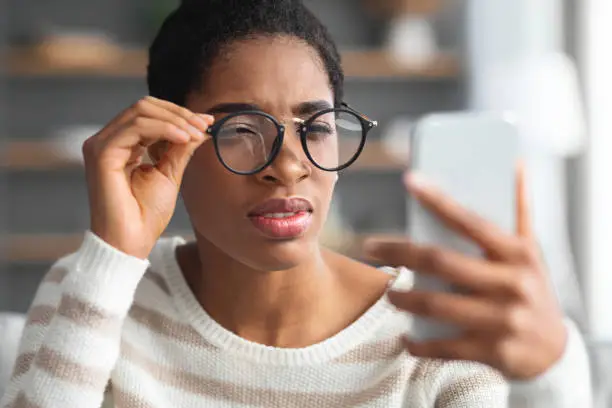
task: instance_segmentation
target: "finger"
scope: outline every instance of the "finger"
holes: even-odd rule
[[[410,354],[416,357],[435,359],[452,360],[465,360],[486,363],[487,359],[486,348],[481,345],[476,339],[466,336],[456,339],[433,340],[424,342],[417,342],[413,341],[408,338],[404,338],[403,343]]]
[[[373,258],[389,266],[403,266],[418,273],[434,276],[448,283],[479,293],[487,293],[504,294],[509,292],[514,287],[515,274],[501,266],[484,260],[467,256],[457,252],[434,247],[417,245],[406,239],[398,239],[392,240],[369,239],[365,244],[366,252]]]
[[[418,316],[435,320],[440,322],[449,323],[465,330],[485,332],[498,332],[503,329],[500,320],[501,310],[493,303],[489,301],[470,296],[437,292],[425,292],[413,290],[408,292],[400,292],[392,291],[388,293],[389,300],[398,308]]]
[[[165,153],[161,157],[156,166],[160,172],[175,183],[178,188],[181,185],[182,179],[187,165],[197,148],[206,140],[204,138],[200,140],[190,141],[189,143],[180,145],[170,145]]]
[[[112,137],[106,139],[106,146],[110,146],[120,148],[132,148],[136,146],[149,146],[157,142],[164,141],[177,144],[185,144],[192,140],[192,136],[184,130],[177,126],[169,122],[151,118],[139,117],[134,120],[130,125],[119,131]],[[205,137],[200,133],[200,138]]]
[[[104,138],[113,136],[120,129],[140,117],[163,120],[172,123],[186,131],[194,137],[198,139],[197,132],[205,132],[208,127],[214,122],[214,117],[210,115],[196,114],[187,109],[163,100],[148,96],[139,100],[128,109],[123,112],[116,117],[105,127],[100,135]]]
[[[533,239],[533,233],[529,207],[529,203],[526,169],[524,163],[520,162],[517,167],[516,176],[516,182],[517,218],[517,234],[521,237],[528,239]]]
[[[523,251],[514,236],[504,232],[499,227],[460,205],[421,177],[413,174],[407,174],[404,180],[407,187],[414,196],[424,207],[435,215],[446,225],[451,229],[475,242],[487,253],[493,254],[502,259],[513,259],[518,251]]]
[[[203,132],[207,130],[210,125],[214,122],[214,118],[212,115],[202,114],[197,114],[186,108],[178,105],[171,102],[149,96],[145,99],[150,102],[150,104],[159,108],[169,113],[173,114],[186,121],[191,125],[196,127],[199,130]]]

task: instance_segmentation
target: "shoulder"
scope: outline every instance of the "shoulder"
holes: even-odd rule
[[[389,286],[399,290],[408,290],[412,287],[413,279],[413,273],[405,267],[375,266],[369,264],[346,256],[336,252],[325,250],[324,254],[327,264],[331,266],[345,276],[350,278],[351,283],[361,283],[370,286],[376,286],[380,284]]]
[[[503,376],[495,370],[483,364],[466,361],[450,361],[427,359],[419,359],[410,379],[411,384],[425,393],[428,400],[435,401],[436,407],[467,407],[471,408],[482,407],[492,408],[505,406],[509,392],[509,387]]]

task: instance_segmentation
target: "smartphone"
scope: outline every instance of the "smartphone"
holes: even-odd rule
[[[409,168],[431,182],[445,194],[460,205],[474,212],[509,233],[514,233],[516,226],[516,210],[515,183],[517,162],[520,158],[520,141],[518,129],[510,114],[452,112],[433,114],[422,118],[415,126],[411,135]],[[407,200],[407,235],[415,243],[449,249],[474,257],[483,257],[481,249],[472,242],[449,229],[410,195]],[[413,321],[411,337],[415,340],[440,339],[454,337],[460,334],[457,327],[416,316]],[[415,271],[413,288],[420,291],[438,291],[460,293],[461,289],[440,280]]]

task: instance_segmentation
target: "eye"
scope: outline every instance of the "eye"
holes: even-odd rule
[[[222,129],[222,133],[226,136],[235,135],[254,134],[258,134],[259,130],[255,126],[248,124],[243,124],[232,124],[227,126]]]
[[[312,133],[325,134],[329,135],[334,133],[334,131],[333,127],[329,124],[325,122],[316,122],[311,124],[308,128],[308,133]]]

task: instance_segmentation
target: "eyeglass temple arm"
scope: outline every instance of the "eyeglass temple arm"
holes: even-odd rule
[[[371,127],[375,127],[378,126],[378,122],[369,118],[369,117],[362,113],[358,111],[347,103],[345,102],[341,102],[341,106],[351,111],[359,116],[368,122],[371,126]]]

